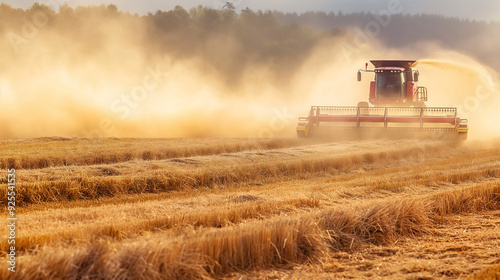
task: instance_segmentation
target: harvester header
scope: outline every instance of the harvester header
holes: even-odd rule
[[[356,107],[334,106],[312,106],[307,117],[300,117],[296,133],[300,137],[306,137],[320,135],[326,135],[341,139],[346,138],[399,137],[409,138],[422,137],[428,137],[440,139],[466,139],[468,130],[467,120],[457,116],[457,109],[452,107],[428,107],[424,104],[428,99],[427,88],[417,85],[420,73],[413,67],[417,60],[372,60],[371,63],[376,67],[371,70],[367,68],[358,70],[358,81],[361,81],[362,72],[373,72],[376,78],[370,83],[369,102],[360,101]]]

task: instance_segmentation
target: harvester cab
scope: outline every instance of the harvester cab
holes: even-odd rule
[[[298,137],[325,136],[337,139],[369,139],[382,137],[387,138],[421,138],[446,139],[459,139],[463,140],[467,138],[468,128],[467,120],[457,117],[457,108],[449,107],[427,107],[425,103],[428,99],[426,87],[418,86],[419,72],[414,67],[416,60],[372,60],[373,70],[368,70],[368,62],[365,69],[359,69],[357,77],[360,82],[362,77],[362,72],[371,72],[375,74],[375,79],[371,81],[368,102],[359,102],[356,107],[334,106],[312,106],[307,117],[301,117],[297,126],[297,133]]]
[[[415,84],[418,82],[419,72],[411,66],[417,61],[399,61],[377,60],[371,60],[372,64],[376,67],[374,70],[368,70],[368,64],[366,64],[366,70],[358,70],[358,81],[361,81],[361,72],[375,72],[375,80],[371,82],[369,100],[372,105],[379,107],[407,107],[412,106],[421,107],[425,107],[425,101],[427,101],[427,89],[424,87],[419,87]]]

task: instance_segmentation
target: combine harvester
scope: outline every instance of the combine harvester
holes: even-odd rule
[[[413,67],[417,61],[399,60],[372,60],[371,63],[375,66],[375,70],[368,70],[368,62],[365,70],[359,70],[357,79],[361,82],[361,72],[375,72],[375,80],[371,82],[369,100],[373,107],[369,106],[368,102],[359,102],[357,107],[329,106],[312,106],[307,117],[301,117],[297,126],[297,137],[316,137],[325,136],[335,139],[361,139],[384,138],[425,138],[455,140],[466,140],[468,131],[467,120],[457,116],[457,108],[449,107],[426,107],[427,95],[427,88],[416,85],[420,73]]]

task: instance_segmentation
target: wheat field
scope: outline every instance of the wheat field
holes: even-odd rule
[[[439,278],[500,279],[500,147],[498,141],[454,143],[425,140],[385,140],[332,142],[297,139],[100,139],[38,138],[32,139],[0,140],[0,197],[7,202],[7,168],[16,168],[16,212],[19,224],[16,235],[16,274],[2,268],[0,279],[368,279],[430,279]],[[5,258],[10,246],[3,237],[0,244],[0,254]],[[9,236],[8,227],[0,227],[0,236]],[[7,217],[7,207],[2,207],[2,217]]]

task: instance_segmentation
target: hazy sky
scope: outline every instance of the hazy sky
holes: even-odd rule
[[[346,13],[364,11],[378,11],[387,9],[391,2],[400,3],[402,13],[425,13],[438,14],[448,16],[482,20],[500,20],[500,0],[306,0],[233,0],[229,2],[233,2],[238,9],[249,7],[254,10],[278,10],[288,12],[321,11],[329,12],[332,11],[337,12],[340,10]],[[142,1],[132,0],[47,0],[40,1],[25,0],[4,0],[3,2],[11,5],[15,7],[28,8],[36,2],[45,3],[50,6],[56,6],[67,2],[70,6],[97,4],[116,4],[120,10],[134,13],[145,14],[148,12],[154,12],[158,10],[169,10],[177,5],[181,5],[187,9],[199,5],[214,7],[222,7],[227,0],[146,0]]]

